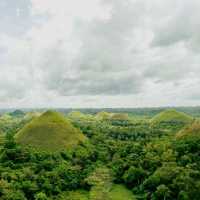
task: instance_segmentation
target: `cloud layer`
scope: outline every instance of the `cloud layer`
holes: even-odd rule
[[[196,0],[154,0],[150,2],[146,0],[87,0],[83,2],[76,0],[62,0],[58,1],[50,0],[18,0],[14,3],[10,0],[1,0],[0,5],[0,107],[63,107],[120,107],[145,106],[192,105],[199,105],[200,95],[198,91],[200,84],[199,74],[200,70],[199,64],[200,60],[199,53],[200,49],[199,24],[199,16],[200,2]]]

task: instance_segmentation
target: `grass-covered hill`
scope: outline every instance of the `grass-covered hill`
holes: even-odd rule
[[[63,115],[57,112],[51,111],[47,111],[39,117],[33,120],[29,123],[21,130],[16,134],[16,141],[21,144],[24,145],[32,147],[35,149],[39,150],[50,151],[55,151],[64,149],[69,148],[81,142],[86,140],[86,137],[82,134],[80,130],[76,129]]]
[[[120,120],[118,121],[123,120],[121,121],[125,120],[129,120],[129,117],[127,113],[114,113],[113,115],[112,113],[111,120]]]
[[[192,117],[182,112],[179,112],[175,110],[171,109],[170,110],[166,110],[158,114],[154,117],[152,118],[151,123],[154,124],[158,124],[167,122],[182,123],[186,124],[191,122],[193,119]]]
[[[189,139],[189,138],[193,140],[200,139],[200,121],[198,120],[195,121],[191,124],[189,125],[185,128],[176,134],[176,139]]]
[[[129,117],[127,113],[111,113],[103,111],[101,112],[100,112],[96,114],[96,118],[100,120],[117,120],[121,121],[125,120],[129,120]]]
[[[106,120],[110,118],[112,114],[113,113],[104,112],[106,111],[100,111],[102,112],[98,112],[96,115],[96,119],[101,120]]]
[[[84,114],[79,111],[73,111],[69,113],[68,112],[68,117],[77,118],[81,118],[85,116]]]

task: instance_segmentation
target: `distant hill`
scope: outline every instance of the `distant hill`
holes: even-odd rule
[[[74,118],[81,118],[85,116],[84,114],[79,111],[73,111],[69,113],[68,112],[68,116]]]
[[[169,109],[171,110],[166,110],[156,115],[156,116],[152,118],[151,122],[152,124],[156,124],[168,122],[173,122],[177,123],[180,122],[185,124],[189,123],[194,119],[191,116],[186,114],[182,112],[179,112],[173,109]]]
[[[100,120],[106,120],[110,118],[112,114],[112,113],[107,112],[103,111],[100,111],[102,112],[98,112],[96,115],[96,118]]]
[[[127,113],[114,113],[113,115],[112,113],[111,120],[120,120],[118,121],[123,120],[129,120],[129,117]]]
[[[21,117],[25,116],[25,113],[23,111],[19,110],[15,110],[14,112],[9,113],[10,116],[15,117]]]
[[[50,151],[55,151],[69,148],[81,142],[86,140],[86,137],[68,121],[67,120],[63,115],[57,112],[53,111],[48,111],[43,114],[35,119],[34,119],[29,123],[21,130],[16,134],[16,141],[21,144],[24,145],[32,147],[39,150]]]
[[[124,120],[128,120],[129,118],[128,114],[126,113],[111,113],[103,111],[101,112],[100,112],[96,114],[96,118],[100,120],[109,120],[107,119],[112,120],[120,120],[118,121]]]
[[[42,114],[40,112],[36,112],[32,111],[34,112],[27,112],[24,117],[24,119],[29,120],[31,120],[35,118],[40,116]]]
[[[85,121],[89,121],[94,120],[94,119],[93,115],[89,114],[85,114],[79,111],[73,111],[69,113],[68,112],[67,116],[70,120],[75,121],[80,121],[78,120]]]

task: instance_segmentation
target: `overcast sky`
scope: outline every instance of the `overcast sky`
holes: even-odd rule
[[[139,107],[162,106],[189,106],[200,105],[200,0],[194,0],[62,0],[0,0],[0,108],[17,107]]]

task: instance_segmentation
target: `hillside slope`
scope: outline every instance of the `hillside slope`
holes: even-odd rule
[[[176,139],[186,139],[188,138],[193,139],[197,140],[195,139],[200,139],[200,121],[197,120],[195,121],[190,125],[185,128],[176,134]]]
[[[179,112],[175,110],[170,109],[172,110],[166,110],[158,114],[154,117],[152,118],[151,123],[156,124],[164,122],[177,122],[188,123],[192,121],[193,119],[192,117],[182,112]]]
[[[16,141],[21,144],[24,145],[32,147],[39,150],[50,151],[55,151],[64,149],[69,148],[79,143],[80,142],[85,141],[86,137],[68,121],[64,118],[64,116],[57,112],[51,111],[47,111],[39,117],[33,120],[28,124],[21,130],[16,134]]]

